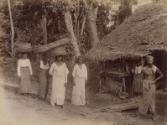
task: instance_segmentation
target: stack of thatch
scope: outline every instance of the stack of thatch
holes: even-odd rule
[[[54,42],[44,45],[31,46],[31,44],[30,43],[16,42],[15,44],[15,48],[16,52],[30,52],[32,51],[37,53],[41,53],[48,52],[48,51],[52,54],[60,54],[65,55],[67,54],[65,50],[65,47],[63,46],[70,44],[70,39],[68,38],[63,38],[61,39],[60,39]]]
[[[57,48],[49,50],[49,52],[50,56],[63,55],[68,55],[68,54],[65,47],[60,47],[58,48]]]
[[[30,43],[20,42],[16,42],[15,44],[15,48],[14,48],[16,52],[31,52],[32,51],[32,47]]]
[[[158,49],[159,50],[167,50],[167,4],[165,3],[157,3],[155,4],[151,4],[145,5],[140,8],[130,17],[123,23],[119,26],[111,33],[104,37],[101,41],[97,46],[97,47],[92,49],[89,53],[89,57],[90,57],[96,60],[110,60],[122,57],[132,56],[142,56],[146,55],[152,50]]]

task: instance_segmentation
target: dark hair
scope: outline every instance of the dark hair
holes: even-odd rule
[[[149,55],[145,57],[146,63],[148,63],[148,61],[153,60],[154,62],[154,57],[150,55]]]
[[[22,57],[22,53],[18,53],[17,55],[18,59],[21,59]]]
[[[21,52],[23,53],[19,53],[21,54],[21,58],[25,57],[23,56],[26,55],[28,59],[28,53],[24,52]]]
[[[46,65],[47,63],[47,58],[45,54],[41,55],[41,58],[44,64]]]
[[[77,56],[76,63],[78,64],[81,59],[83,63],[83,59],[80,55],[78,58]]]
[[[55,56],[55,61],[58,61],[59,57],[60,59],[61,57],[63,62],[63,56],[62,55],[59,55]]]
[[[136,62],[137,65],[141,65],[141,63],[142,59],[140,58],[138,58]]]

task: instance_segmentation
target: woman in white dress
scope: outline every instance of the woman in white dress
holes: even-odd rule
[[[60,107],[63,108],[65,97],[65,92],[66,88],[65,87],[67,83],[67,77],[69,72],[67,67],[65,63],[63,62],[62,57],[63,56],[58,56],[57,59],[57,61],[52,64],[50,70],[49,69],[49,74],[52,75],[52,84],[51,97],[50,102],[51,100],[51,105],[54,106],[55,106],[55,104]]]
[[[80,106],[82,106],[86,104],[85,97],[85,85],[87,78],[87,69],[85,63],[84,65],[81,57],[78,58],[78,62],[79,63],[75,64],[72,75],[73,75],[74,83],[74,85],[72,95],[72,104]]]
[[[19,92],[21,94],[31,94],[31,81],[32,71],[32,67],[30,61],[27,57],[27,55],[25,52],[22,56],[22,58],[18,60],[17,69],[17,74],[20,79],[20,83]]]

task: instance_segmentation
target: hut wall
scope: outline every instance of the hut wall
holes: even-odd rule
[[[110,61],[105,61],[104,64],[103,70],[106,71],[110,71],[121,72],[122,70],[122,65],[120,60],[116,60],[114,61],[108,60]]]
[[[152,54],[154,57],[154,62],[157,67],[161,70],[164,75],[164,76],[159,82],[159,84],[157,84],[157,88],[161,88],[160,89],[167,87],[167,52],[163,51],[156,50],[158,51],[153,51]]]
[[[110,92],[114,94],[117,94],[121,87],[122,81],[122,80],[119,76],[115,75],[111,75],[111,72],[115,72],[119,73],[123,72],[122,68],[122,64],[121,60],[117,59],[119,60],[113,60],[115,61],[110,60],[103,62],[103,68],[102,66],[101,71],[105,72],[104,73],[104,77],[106,78],[102,79],[102,84],[103,88],[102,88],[104,92]]]
[[[87,82],[88,86],[87,84],[87,90],[94,93],[97,93],[99,89],[100,74],[101,70],[102,72],[103,63],[102,62],[98,62],[88,61],[87,65],[88,69],[88,84]]]

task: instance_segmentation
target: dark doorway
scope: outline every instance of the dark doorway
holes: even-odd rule
[[[158,85],[157,86],[158,89],[165,89],[167,86],[167,52],[165,51],[159,50],[156,50],[152,51],[152,56],[154,56],[154,61],[156,66],[163,72],[164,76],[162,80],[160,80]]]

